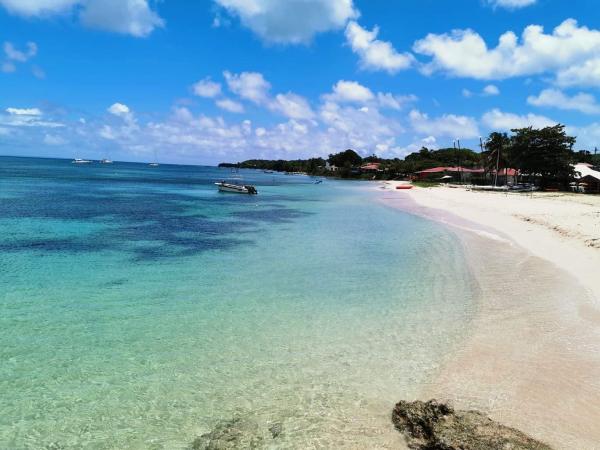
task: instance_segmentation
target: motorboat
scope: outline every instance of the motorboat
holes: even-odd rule
[[[77,158],[72,161],[73,164],[90,164],[93,162],[90,160],[88,160]]]
[[[218,188],[218,190],[222,192],[226,192],[246,194],[258,194],[256,187],[251,185],[241,185],[229,183],[222,181],[220,182],[216,182],[215,184]]]
[[[99,161],[101,162],[99,163],[104,164],[112,164],[113,162],[113,161],[107,158],[105,158]]]

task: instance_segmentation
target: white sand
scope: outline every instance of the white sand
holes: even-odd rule
[[[473,407],[508,425],[514,426],[560,449],[600,449],[600,197],[563,194],[537,194],[532,195],[476,192],[442,187],[429,189],[417,188],[407,191],[385,191],[384,202],[451,225],[461,238],[480,293],[479,313],[463,346],[452,356],[439,377],[422,396],[451,399],[458,407]]]

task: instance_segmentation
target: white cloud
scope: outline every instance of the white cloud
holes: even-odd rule
[[[298,120],[303,119],[307,120],[313,118],[314,114],[307,100],[299,95],[290,92],[286,94],[280,94],[276,95],[274,100],[269,104],[269,108],[280,113],[289,118]]]
[[[407,104],[417,101],[419,99],[414,95],[410,94],[400,96],[389,93],[385,93],[379,92],[377,95],[377,99],[380,107],[392,109],[399,110]]]
[[[240,74],[233,74],[227,71],[223,73],[230,91],[236,94],[242,98],[246,99],[258,104],[266,102],[268,98],[268,93],[271,87],[270,83],[266,81],[261,73],[253,72],[243,72]]]
[[[413,47],[414,51],[432,58],[430,62],[422,66],[422,71],[428,74],[438,71],[442,71],[454,76],[482,79],[503,79],[511,77],[556,72],[558,81],[561,77],[576,83],[576,77],[568,77],[564,74],[574,65],[580,65],[600,56],[600,31],[581,26],[573,19],[567,19],[553,30],[550,34],[544,32],[543,26],[530,25],[525,28],[520,39],[511,31],[501,34],[497,47],[489,48],[483,38],[473,30],[455,30],[449,34],[430,34],[415,43]]]
[[[339,80],[332,88],[332,93],[324,96],[328,100],[339,102],[351,102],[364,103],[374,99],[374,94],[370,89],[354,81]]]
[[[160,28],[164,26],[164,21],[158,14],[150,9],[147,0],[93,0],[86,3],[80,15],[81,22],[88,27],[125,34],[129,34],[136,37],[145,37],[152,33],[155,28]]]
[[[412,110],[409,114],[409,120],[414,130],[419,133],[435,136],[446,136],[454,138],[472,138],[480,135],[476,120],[470,117],[451,114],[446,114],[436,118],[429,118],[428,115],[417,110]]]
[[[412,55],[408,53],[398,53],[394,48],[391,43],[376,39],[380,29],[376,26],[371,32],[362,27],[355,21],[348,22],[345,32],[346,38],[354,53],[358,54],[360,59],[360,64],[363,68],[373,70],[382,70],[391,73],[395,73],[401,70],[409,68],[413,64],[414,60]]]
[[[508,9],[517,9],[533,5],[533,4],[537,3],[537,0],[487,0],[488,3],[495,8],[500,7]]]
[[[482,95],[487,96],[496,96],[500,94],[500,91],[498,87],[494,85],[490,84],[491,85],[487,85],[483,88]]]
[[[479,96],[486,97],[499,95],[500,91],[498,87],[494,85],[490,84],[484,87],[480,93],[477,93],[465,88],[461,90],[464,98],[470,98],[474,96]]]
[[[215,102],[218,107],[224,110],[234,113],[242,113],[244,112],[244,108],[242,104],[233,100],[225,98],[226,99],[220,99]]]
[[[68,142],[62,137],[57,135],[45,134],[43,141],[45,145],[57,146],[66,144]]]
[[[116,116],[123,118],[130,117],[131,113],[131,112],[128,106],[124,104],[118,102],[113,104],[106,110],[110,113]]]
[[[541,128],[557,125],[557,122],[547,117],[533,114],[519,115],[511,113],[506,113],[496,108],[485,113],[482,118],[482,123],[491,129],[501,131],[508,131],[517,128],[524,128],[528,127]]]
[[[577,140],[577,148],[585,148],[591,150],[599,146],[600,138],[600,122],[595,122],[588,125],[579,127],[569,126],[566,128],[566,132],[570,135],[576,136]]]
[[[586,86],[597,87],[600,83],[600,57],[597,57],[578,64],[573,65],[562,70],[557,74],[556,83],[561,86],[565,87],[572,86]]]
[[[532,105],[540,107],[552,107],[565,110],[575,110],[587,114],[596,114],[600,113],[600,106],[593,95],[582,93],[576,94],[570,97],[561,91],[556,89],[545,89],[537,96],[529,96],[527,102]]]
[[[45,119],[44,120],[42,111],[37,108],[18,108],[10,107],[5,109],[6,114],[0,114],[0,125],[15,127],[41,127],[54,128],[63,127],[65,124]]]
[[[207,98],[213,98],[221,94],[221,83],[211,81],[210,78],[206,78],[195,83],[192,87],[193,91],[195,95]]]
[[[352,0],[321,0],[299,1],[265,0],[215,0],[216,3],[223,7],[231,14],[238,17],[244,26],[250,29],[265,41],[277,43],[308,43],[315,34],[343,28],[350,19],[358,18],[359,13],[355,8]]]
[[[35,116],[41,116],[42,114],[41,110],[37,108],[18,108],[8,107],[10,108],[6,108],[6,112],[12,115]]]
[[[0,5],[4,6],[9,12],[26,17],[46,17],[58,14],[65,14],[74,10],[78,11],[81,22],[88,27],[140,37],[148,36],[153,30],[164,26],[164,20],[149,7],[148,0],[0,0]]]
[[[19,50],[10,42],[4,42],[3,48],[7,58],[12,61],[25,62],[36,55],[38,50],[37,45],[33,42],[27,42],[27,50],[23,51]]]
[[[65,12],[82,0],[0,0],[0,4],[4,7],[11,13],[27,17],[34,16],[40,16],[56,14]]]

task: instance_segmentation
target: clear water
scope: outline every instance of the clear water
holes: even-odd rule
[[[185,448],[195,437],[210,430],[218,421],[242,414],[263,425],[279,422],[283,431],[273,448],[344,448],[387,447],[395,435],[388,420],[395,400],[417,396],[459,338],[472,313],[471,281],[458,240],[441,226],[387,207],[378,200],[382,194],[366,183],[327,180],[316,186],[309,177],[242,171],[243,181],[258,185],[259,196],[218,193],[212,182],[233,175],[227,170],[204,167],[129,164],[78,166],[62,160],[1,157],[0,168],[0,448]]]

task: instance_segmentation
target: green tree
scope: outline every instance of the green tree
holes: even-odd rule
[[[541,129],[535,129],[531,127],[511,130],[514,134],[511,139],[511,160],[516,168],[522,172],[540,178],[541,187],[546,187],[552,184],[559,185],[566,189],[575,172],[572,165],[575,161],[575,155],[572,149],[576,139],[566,134],[564,125],[558,125]]]
[[[362,164],[362,159],[353,149],[348,149],[344,151],[336,154],[330,154],[328,161],[333,165],[340,167],[344,167],[348,168]]]

